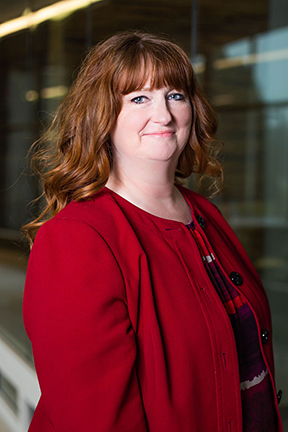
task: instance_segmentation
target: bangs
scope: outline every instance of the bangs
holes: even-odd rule
[[[155,46],[151,47],[142,46],[141,48],[134,45],[131,50],[125,50],[125,57],[120,63],[121,66],[114,76],[114,89],[115,93],[124,95],[142,89],[146,84],[148,79],[150,79],[150,89],[152,90],[164,87],[170,87],[180,91],[184,91],[187,95],[192,96],[193,90],[193,70],[190,62],[186,54],[175,49],[167,49],[167,46],[160,49],[155,49]]]

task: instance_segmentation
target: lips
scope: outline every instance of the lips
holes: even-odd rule
[[[167,130],[165,131],[154,131],[147,133],[143,134],[143,136],[151,136],[163,138],[167,138],[171,137],[176,132],[168,130]]]

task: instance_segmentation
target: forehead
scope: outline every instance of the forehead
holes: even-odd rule
[[[118,76],[118,87],[117,92],[123,95],[143,89],[151,90],[163,88],[173,88],[185,91],[188,93],[189,82],[187,82],[187,75],[183,69],[181,70],[173,65],[166,65],[161,62],[153,61],[149,60],[147,63],[143,59],[139,62],[136,61],[133,65],[129,64],[122,68],[121,72]]]

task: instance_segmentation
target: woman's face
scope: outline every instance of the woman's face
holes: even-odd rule
[[[188,97],[182,92],[169,87],[165,87],[151,90],[149,84],[149,79],[142,89],[123,96],[122,107],[117,119],[115,127],[111,135],[113,146],[113,157],[115,164],[123,162],[134,163],[138,160],[170,161],[173,160],[176,164],[179,157],[188,141],[190,134],[192,119],[192,108]]]

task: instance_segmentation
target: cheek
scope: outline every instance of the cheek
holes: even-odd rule
[[[192,123],[192,108],[190,104],[188,104],[183,106],[183,105],[179,108],[175,114],[177,117],[177,121],[179,126],[182,127],[190,127]]]
[[[139,132],[143,126],[144,122],[143,116],[139,113],[135,112],[131,111],[133,112],[124,112],[120,113],[117,119],[115,128],[115,132],[119,135],[121,135],[128,132],[132,133],[135,132]]]
[[[188,108],[187,109],[182,111],[181,115],[179,117],[179,121],[178,126],[180,127],[181,133],[181,139],[185,145],[186,145],[189,139],[191,133],[192,121],[192,109]]]
[[[122,114],[120,113],[117,118],[116,123],[110,135],[111,137],[112,143],[117,144],[117,143],[121,137],[122,139],[123,134],[125,134],[125,129],[126,125],[125,118],[124,119]]]
[[[186,115],[186,119],[188,124],[191,125],[192,123],[192,119],[193,115],[192,112],[192,108],[190,104],[189,105],[188,109],[187,107]]]
[[[182,111],[181,115],[179,116],[180,126],[186,129],[190,132],[191,127],[192,123],[192,109],[187,107],[187,109]]]

